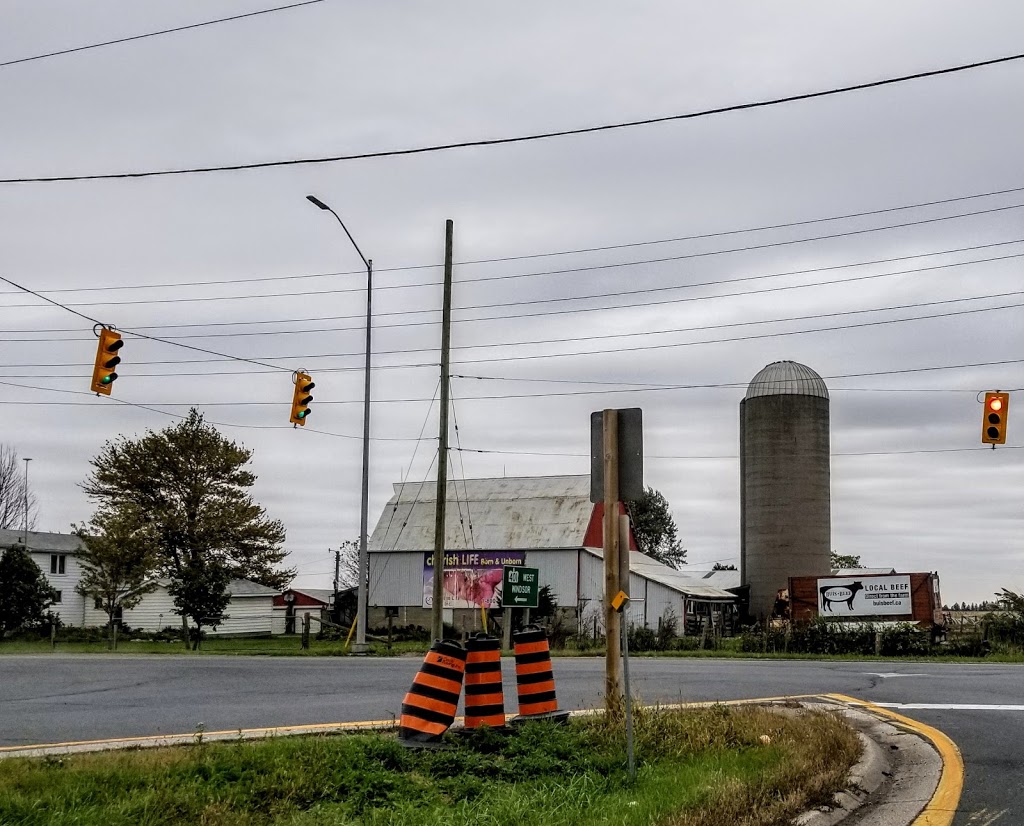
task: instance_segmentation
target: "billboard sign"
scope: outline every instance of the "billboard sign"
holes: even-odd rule
[[[505,566],[522,567],[525,562],[526,551],[467,551],[445,551],[443,591],[445,609],[462,608],[499,608],[501,604],[503,573]],[[424,553],[422,608],[433,608],[433,553]]]
[[[817,579],[819,616],[854,616],[909,615],[913,613],[911,595],[910,575],[825,578]]]

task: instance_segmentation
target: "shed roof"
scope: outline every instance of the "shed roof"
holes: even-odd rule
[[[672,568],[638,551],[630,551],[630,572],[663,585],[691,599],[713,601],[736,601],[736,595],[728,591],[707,584],[685,572]],[[599,558],[603,558],[602,550],[587,548],[588,552]]]
[[[448,482],[445,533],[445,548],[453,550],[479,548],[495,550],[573,548],[582,546],[594,507],[590,500],[590,480],[588,475],[474,479]],[[369,540],[369,551],[433,550],[434,539],[436,486],[423,483],[395,483],[393,496],[387,504]]]

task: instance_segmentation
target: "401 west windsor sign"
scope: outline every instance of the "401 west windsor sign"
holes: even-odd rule
[[[501,598],[502,608],[537,608],[539,603],[539,569],[522,567],[505,567],[502,586]]]
[[[910,575],[895,576],[823,578],[817,580],[819,616],[855,616],[908,615],[913,614]]]

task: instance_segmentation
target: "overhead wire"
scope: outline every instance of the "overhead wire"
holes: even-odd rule
[[[1024,192],[1024,187],[1014,187],[940,199],[849,213],[774,224],[657,239],[651,239],[610,245],[456,261],[454,266],[463,266],[507,262],[592,253],[715,238],[810,225],[910,210],[1013,193]],[[365,276],[365,270],[343,271],[200,281],[186,281],[128,285],[91,286],[43,290],[44,293],[107,291],[226,285],[241,283],[253,283],[348,276]],[[425,264],[375,268],[376,274],[429,269],[440,269],[443,264]],[[375,285],[376,290],[406,289],[415,287],[436,286],[438,282],[431,281],[405,285]],[[340,293],[349,292],[362,292],[366,287],[358,286],[335,291]],[[978,249],[996,245],[982,245],[952,250],[948,252]],[[902,260],[919,256],[905,256],[898,258],[888,259],[875,263]]]
[[[465,286],[486,282],[590,272],[679,261],[780,247],[878,232],[1024,208],[1023,203],[952,215],[817,236],[699,252],[624,262],[607,263],[527,273],[515,273],[471,279],[461,282]],[[226,296],[196,296],[154,299],[140,299],[109,301],[66,302],[62,307],[125,306],[154,305],[222,301],[238,301],[274,298],[291,298],[330,295],[354,290],[337,290],[333,289],[262,294],[242,294]],[[6,304],[5,308],[11,309],[32,308],[35,304]],[[486,308],[500,305],[473,305],[453,308],[459,310]],[[436,312],[436,310],[421,311],[407,311],[408,313]],[[36,297],[45,298],[44,293],[32,292]],[[996,245],[1015,243],[1011,241]],[[427,285],[410,285],[418,287]]]
[[[268,161],[101,173],[0,178],[0,184],[16,184],[135,179],[262,169],[430,154],[461,149],[508,145],[605,132],[701,118],[728,113],[764,108],[834,96],[975,70],[1024,60],[1024,52],[994,58],[808,92],[715,107],[689,112],[588,126],[485,139],[468,140],[403,148],[326,156],[272,160]]]
[[[324,0],[302,0],[288,5],[262,9],[251,12],[175,27],[69,48],[0,62],[0,68],[106,47],[204,27],[222,23],[260,16],[324,2]]]
[[[1024,306],[1024,302],[1015,302],[996,306],[957,310],[891,319],[883,319],[794,330],[757,333],[747,335],[689,341],[583,351],[522,354],[488,358],[463,358],[451,364],[468,364],[562,358],[669,349],[828,332],[905,323],[1012,309]],[[667,334],[742,326],[750,324],[778,323],[846,315],[863,312],[878,312],[970,300],[980,300],[1000,296],[996,295],[905,305],[889,308],[810,315],[796,318],[737,323],[728,323],[662,332]],[[474,350],[499,346],[503,348],[533,346],[537,344],[575,342],[634,336],[638,334],[626,333],[609,336],[601,335],[550,340],[454,346],[452,350]],[[201,360],[140,360],[137,365],[180,364],[193,363],[206,364],[227,361],[246,361],[256,364],[265,364],[257,360],[227,356]],[[365,355],[360,352],[340,353],[306,353],[275,357],[295,360],[351,358]],[[58,367],[88,366],[88,363],[74,362],[6,365],[20,369]],[[432,351],[437,348],[402,348],[376,351],[374,356],[403,355]],[[217,355],[223,355],[197,348],[191,348]],[[316,367],[316,372],[325,372],[324,368]]]

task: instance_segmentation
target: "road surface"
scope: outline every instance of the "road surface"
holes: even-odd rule
[[[420,662],[419,658],[274,658],[201,656],[55,655],[0,656],[0,747],[147,735],[189,733],[201,726],[208,731],[394,718]],[[956,824],[962,826],[1005,826],[1024,822],[1024,666],[989,664],[729,660],[637,657],[630,660],[633,691],[644,703],[740,699],[796,694],[840,693],[884,705],[945,731],[961,748],[967,768],[964,791]],[[554,669],[560,706],[569,710],[601,706],[604,660],[597,658],[555,658]],[[514,667],[505,659],[506,711],[515,711]]]

